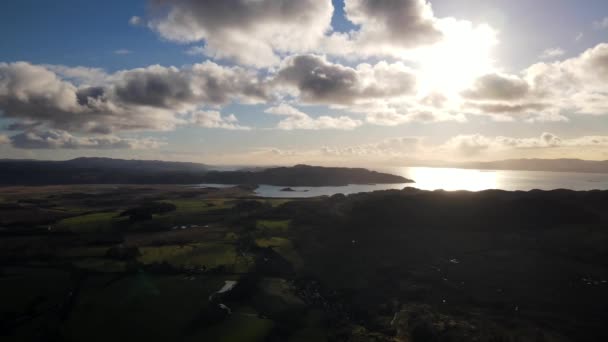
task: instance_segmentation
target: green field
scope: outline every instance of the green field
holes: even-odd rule
[[[119,217],[120,212],[103,212],[101,213],[93,213],[69,218],[61,220],[52,228],[61,231],[68,231],[78,233],[91,233],[115,231],[120,223],[126,222],[126,217]]]
[[[268,238],[259,238],[255,240],[256,245],[260,247],[265,248],[270,247],[284,258],[290,262],[295,268],[302,266],[303,261],[294,248],[293,243],[289,239],[281,237],[272,237]]]
[[[275,235],[280,234],[285,234],[288,232],[291,221],[289,220],[257,220],[256,223],[256,229],[265,234]]]

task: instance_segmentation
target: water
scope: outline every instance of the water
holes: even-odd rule
[[[528,171],[500,170],[481,170],[450,168],[404,167],[381,170],[390,173],[397,174],[416,181],[414,187],[425,190],[434,190],[441,189],[450,191],[459,190],[478,191],[492,189],[498,189],[512,191],[518,190],[527,191],[535,189],[546,190],[562,189],[581,190],[592,190],[597,189],[608,190],[608,174],[565,172]]]
[[[569,172],[522,171],[504,170],[482,170],[447,168],[413,167],[396,167],[375,170],[402,176],[415,181],[416,183],[396,184],[360,185],[317,187],[291,187],[296,192],[285,192],[280,190],[286,187],[280,186],[260,185],[256,192],[259,196],[266,197],[296,198],[301,197],[329,196],[339,193],[346,194],[392,189],[402,189],[406,187],[413,187],[424,190],[436,190],[441,189],[449,191],[459,190],[478,191],[493,189],[499,189],[513,191],[517,190],[528,191],[533,189],[550,190],[556,189],[587,190],[608,190],[608,174],[579,173]]]

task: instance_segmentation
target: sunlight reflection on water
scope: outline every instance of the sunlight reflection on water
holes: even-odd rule
[[[406,170],[407,177],[416,181],[414,187],[425,190],[432,190],[441,189],[449,191],[458,190],[478,191],[488,189],[495,189],[500,188],[498,173],[493,171],[488,171],[448,168],[437,168],[417,167]]]
[[[256,192],[259,196],[291,198],[302,197],[329,196],[339,193],[345,194],[412,187],[424,190],[440,190],[453,191],[457,190],[478,191],[493,189],[499,189],[513,191],[517,190],[528,191],[533,189],[550,190],[556,189],[591,190],[597,189],[608,190],[608,174],[575,173],[569,172],[550,172],[528,171],[498,170],[483,170],[448,168],[414,167],[396,167],[390,168],[375,169],[379,171],[399,175],[415,181],[415,183],[397,184],[353,185],[334,187],[290,187],[297,191],[291,192],[280,191],[286,187],[280,186],[260,185]]]
[[[400,175],[417,181],[412,186],[425,190],[434,190],[441,189],[450,191],[459,190],[477,191],[495,189],[514,191],[518,190],[527,191],[535,189],[546,190],[562,189],[581,190],[608,189],[608,174],[563,172],[527,171],[505,170],[484,170],[449,168],[410,167],[384,169],[380,171]]]

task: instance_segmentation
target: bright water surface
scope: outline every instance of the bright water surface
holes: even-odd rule
[[[291,187],[296,192],[285,192],[280,190],[286,187],[280,186],[260,185],[256,192],[259,196],[268,197],[282,197],[286,198],[301,197],[310,197],[335,194],[339,193],[346,194],[391,189],[402,189],[409,186],[425,190],[436,190],[441,189],[450,191],[457,190],[479,191],[490,189],[499,189],[512,191],[517,190],[529,191],[533,189],[550,190],[557,189],[590,190],[598,189],[603,190],[608,190],[608,174],[579,173],[565,172],[521,171],[503,170],[480,170],[449,168],[410,167],[394,167],[375,170],[402,176],[415,181],[415,183],[399,184],[353,185],[334,187]]]

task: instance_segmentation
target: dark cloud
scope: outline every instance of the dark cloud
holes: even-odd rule
[[[87,106],[93,101],[97,101],[103,98],[106,93],[106,88],[97,86],[95,87],[88,87],[82,88],[77,90],[76,94],[77,100],[79,105],[83,106]]]
[[[113,136],[101,136],[79,137],[72,135],[68,132],[57,130],[50,130],[45,132],[33,131],[23,132],[10,137],[10,142],[13,147],[24,149],[141,149],[156,148],[160,147],[163,143],[152,139],[130,139]]]
[[[463,92],[463,96],[470,99],[479,100],[518,100],[523,98],[528,95],[530,88],[529,84],[524,80],[516,76],[497,74],[488,74],[477,79],[472,89],[467,90]]]
[[[46,128],[74,132],[87,132],[99,134],[108,134],[116,131],[131,130],[164,130],[171,129],[183,122],[179,117],[182,113],[206,106],[214,106],[226,104],[232,101],[247,103],[261,102],[268,99],[268,91],[265,85],[256,74],[238,67],[223,67],[211,62],[202,63],[180,69],[172,67],[154,66],[126,71],[107,76],[101,85],[85,86],[78,87],[47,68],[23,62],[8,64],[0,62],[0,115],[13,120],[12,129],[17,130],[42,129]],[[70,73],[68,68],[61,73]]]
[[[306,102],[334,104],[348,104],[369,98],[381,98],[408,95],[414,91],[416,83],[414,75],[403,64],[394,64],[380,63],[373,66],[369,65],[360,65],[356,69],[328,62],[325,58],[314,55],[303,55],[290,58],[283,64],[275,79],[278,84],[293,87],[298,91],[301,98]]]
[[[159,66],[154,66],[143,69],[137,69],[130,71],[123,72],[120,76],[120,80],[114,85],[114,91],[117,98],[125,103],[139,105],[166,108],[174,108],[186,103],[193,102],[195,97],[192,83],[188,75],[181,72],[176,68],[167,68]]]
[[[260,101],[268,99],[266,90],[255,74],[238,67],[229,68],[219,66],[215,63],[208,62],[188,68],[180,69],[173,67],[152,66],[147,68],[137,69],[123,72],[118,75],[119,79],[114,86],[114,92],[119,100],[129,104],[178,109],[185,104],[199,104],[216,105],[225,104],[236,98],[240,98],[246,101]]]
[[[345,0],[345,11],[348,19],[354,23],[361,26],[359,33],[359,38],[363,44],[380,45],[387,44],[407,48],[422,45],[427,45],[437,42],[442,38],[442,34],[436,25],[432,9],[426,0]]]

